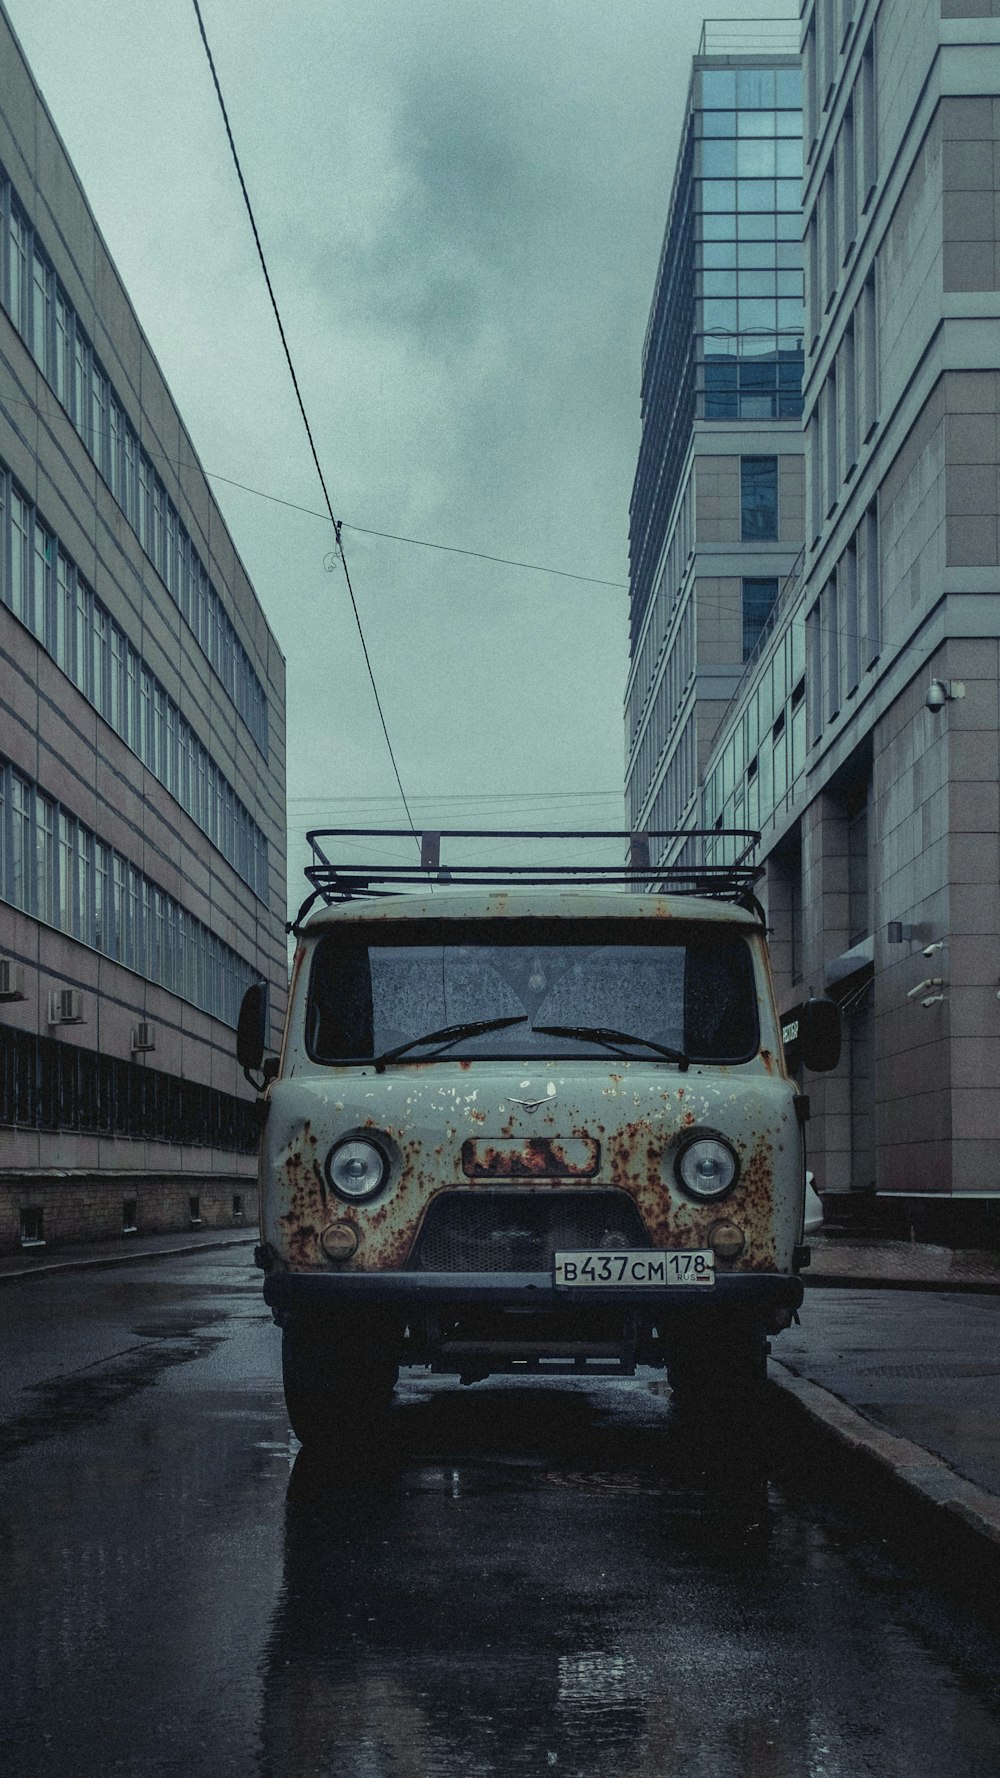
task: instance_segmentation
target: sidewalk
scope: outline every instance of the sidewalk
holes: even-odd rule
[[[854,1500],[878,1513],[882,1528],[913,1549],[934,1553],[939,1565],[954,1564],[983,1603],[996,1612],[1000,1598],[1000,1253],[822,1234],[814,1238],[800,1325],[774,1339],[770,1372],[785,1433],[802,1442],[804,1472],[835,1477]]]
[[[51,1249],[39,1247],[0,1257],[0,1285],[125,1264],[147,1263],[161,1257],[180,1256],[238,1246],[252,1247],[260,1238],[254,1225],[240,1228],[192,1230],[170,1234],[124,1236],[101,1242],[68,1244]]]

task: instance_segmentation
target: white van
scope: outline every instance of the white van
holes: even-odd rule
[[[649,866],[646,842],[632,835],[629,867],[520,870],[507,888],[498,872],[440,865],[440,836],[424,836],[421,870],[383,865],[346,870],[326,858],[331,830],[311,835],[316,861],[307,871],[322,906],[294,923],[297,940],[281,1056],[264,1061],[264,992],[251,989],[242,1012],[237,1052],[249,1075],[263,1064],[265,1101],[260,1167],[263,1292],[283,1333],[283,1377],[291,1426],[304,1443],[360,1432],[390,1395],[401,1365],[422,1366],[473,1382],[497,1371],[633,1373],[636,1366],[666,1367],[674,1395],[691,1406],[745,1413],[765,1372],[766,1336],[786,1327],[802,1300],[805,1099],[786,1068],[752,866],[667,872]],[[805,1066],[833,1067],[840,1049],[837,1008],[820,1000],[801,1008],[795,1043]]]

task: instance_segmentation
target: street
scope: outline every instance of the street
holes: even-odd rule
[[[4,1766],[17,1778],[103,1774],[429,1774],[522,1772],[734,1775],[993,1774],[1000,1756],[997,1643],[901,1570],[878,1539],[771,1486],[764,1518],[696,1474],[670,1418],[665,1387],[648,1381],[495,1379],[465,1391],[449,1378],[402,1383],[381,1462],[322,1465],[296,1454],[280,1399],[278,1336],[264,1311],[246,1247],[16,1286],[0,1291],[6,1366],[2,1382]]]

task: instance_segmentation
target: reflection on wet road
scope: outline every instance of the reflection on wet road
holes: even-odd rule
[[[859,1778],[866,1773],[991,1778],[1000,1764],[999,1648],[895,1567],[883,1547],[772,1491],[764,1503],[751,1463],[700,1449],[671,1424],[666,1391],[645,1382],[493,1380],[466,1391],[448,1379],[404,1383],[377,1463],[348,1449],[332,1464],[295,1454],[277,1388],[278,1346],[243,1262],[201,1259],[91,1280],[46,1305],[49,1283],[0,1292],[0,1319],[22,1387],[6,1397],[0,1516],[5,1769],[17,1778],[229,1773],[277,1778],[429,1778],[520,1773],[642,1778]]]

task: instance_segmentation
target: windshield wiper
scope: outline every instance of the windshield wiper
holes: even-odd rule
[[[681,1072],[687,1071],[690,1065],[688,1057],[682,1052],[642,1036],[631,1035],[612,1028],[582,1026],[534,1026],[533,1031],[556,1036],[603,1042],[609,1047],[641,1044],[667,1059],[678,1063]]]
[[[376,1072],[384,1072],[387,1063],[400,1058],[413,1049],[426,1044],[437,1043],[443,1048],[463,1038],[527,1022],[527,1014],[459,1023],[406,1041],[383,1052],[374,1062]]]

